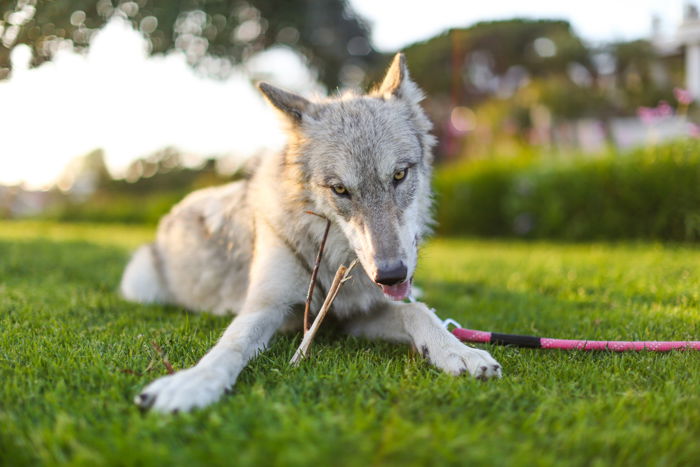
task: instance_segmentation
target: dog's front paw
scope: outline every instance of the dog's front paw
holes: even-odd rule
[[[432,364],[446,372],[455,375],[460,375],[467,372],[476,378],[482,380],[493,378],[500,378],[502,375],[501,365],[486,351],[473,348],[463,344],[455,339],[438,345],[423,345],[420,349],[424,357],[429,360]]]
[[[165,413],[172,413],[204,407],[218,400],[227,388],[227,382],[224,373],[209,368],[194,367],[157,379],[146,387],[133,401],[143,410],[152,410]]]

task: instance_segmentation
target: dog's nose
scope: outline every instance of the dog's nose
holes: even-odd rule
[[[378,269],[374,279],[376,283],[389,286],[397,284],[404,281],[407,276],[407,268],[403,261],[397,261],[389,263],[381,265]]]

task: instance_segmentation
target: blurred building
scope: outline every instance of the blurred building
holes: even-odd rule
[[[652,37],[653,42],[659,53],[663,56],[669,56],[683,54],[684,59],[685,86],[695,100],[700,99],[700,12],[697,6],[689,2],[685,4],[683,20],[677,28],[674,34],[670,37],[663,36],[660,32],[658,21],[654,22]]]

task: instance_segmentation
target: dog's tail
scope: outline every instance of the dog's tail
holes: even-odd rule
[[[142,303],[166,303],[170,301],[170,295],[163,269],[162,259],[155,243],[150,243],[142,246],[134,253],[123,274],[120,285],[120,291],[125,299]]]

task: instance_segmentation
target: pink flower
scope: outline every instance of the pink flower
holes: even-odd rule
[[[693,138],[700,139],[700,125],[694,123],[690,123],[688,127],[688,131],[690,136]]]
[[[693,102],[694,98],[691,92],[685,89],[679,87],[675,87],[673,91],[676,99],[679,103],[686,106]]]
[[[644,124],[650,125],[654,124],[658,120],[664,119],[673,116],[674,110],[672,106],[666,101],[660,101],[656,107],[639,107],[637,111],[638,116]]]
[[[655,109],[647,107],[639,107],[637,111],[638,116],[642,121],[645,124],[649,125],[653,124],[656,118],[656,114]]]
[[[664,118],[672,116],[674,112],[673,108],[670,106],[668,102],[664,101],[660,101],[658,105],[655,110],[656,110],[656,115],[660,118]]]

